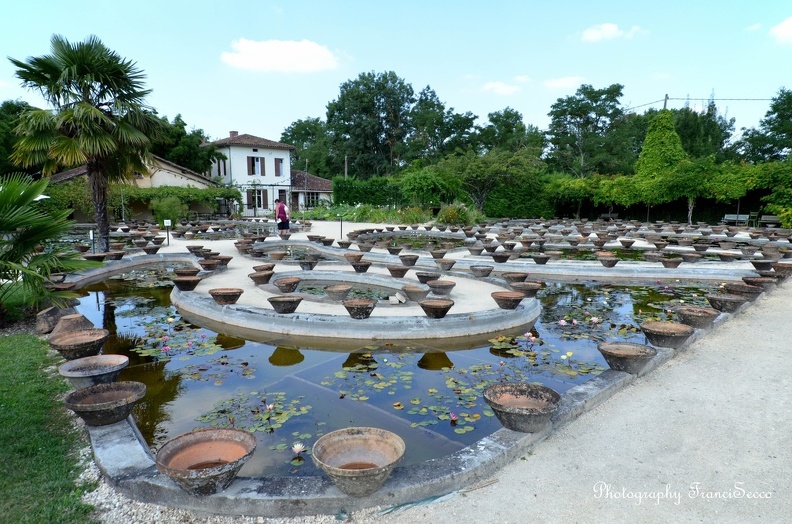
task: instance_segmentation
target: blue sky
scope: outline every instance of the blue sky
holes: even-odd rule
[[[0,36],[1,55],[21,59],[48,53],[50,36],[56,32],[76,42],[93,33],[122,56],[135,61],[146,72],[150,106],[171,118],[179,112],[190,126],[204,129],[212,138],[223,138],[232,130],[278,140],[284,128],[299,118],[325,117],[326,104],[338,96],[340,84],[365,72],[394,71],[418,92],[429,84],[441,100],[458,112],[471,111],[485,124],[488,113],[510,107],[522,112],[525,122],[546,129],[550,107],[558,98],[571,96],[583,82],[600,89],[617,82],[624,85],[623,107],[632,107],[660,100],[667,94],[674,98],[766,99],[718,102],[719,110],[736,119],[736,128],[757,126],[780,87],[792,88],[792,3],[783,0],[652,2],[610,0],[402,1],[217,0],[99,1],[28,0],[3,7],[5,23]],[[0,60],[0,100],[21,99],[42,106],[36,95],[21,88],[9,61]],[[672,100],[669,107],[683,107],[684,101]]]

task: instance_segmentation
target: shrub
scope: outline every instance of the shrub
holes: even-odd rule
[[[465,205],[460,203],[456,203],[441,207],[436,219],[438,223],[453,225],[471,225],[483,221],[483,216],[477,210],[469,208]]]
[[[186,218],[189,211],[188,205],[184,204],[176,196],[171,196],[165,198],[152,200],[149,206],[153,213],[155,218],[160,225],[164,227],[164,220],[171,220],[172,224],[176,224],[181,218]]]

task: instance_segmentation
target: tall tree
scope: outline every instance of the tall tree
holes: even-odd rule
[[[777,96],[773,98],[769,109],[760,123],[759,128],[743,129],[743,136],[737,145],[738,150],[746,160],[754,163],[786,160],[792,152],[792,90],[781,88]]]
[[[455,113],[453,108],[446,109],[445,105],[428,85],[419,94],[415,103],[412,107],[410,113],[413,128],[411,134],[408,138],[408,161],[423,160],[427,163],[435,162],[444,156],[459,149],[467,149],[470,145],[472,136],[475,130],[475,121],[477,117],[469,112],[463,114]]]
[[[86,164],[98,230],[99,248],[105,252],[109,246],[109,219],[107,209],[107,188],[109,180],[121,180],[137,171],[145,170],[145,157],[151,144],[150,137],[159,133],[160,123],[143,101],[150,91],[144,88],[143,80],[145,76],[135,63],[123,58],[108,48],[94,35],[82,42],[71,43],[60,35],[52,35],[51,54],[21,60],[9,59],[18,69],[15,74],[26,88],[37,90],[53,108],[48,110],[33,108],[23,113],[16,131],[20,138],[14,149],[11,160],[24,167],[42,163],[44,175],[50,175],[62,167],[68,168]]]
[[[211,145],[203,145],[209,140],[202,129],[193,129],[188,132],[186,123],[178,113],[171,123],[165,116],[161,118],[162,133],[152,141],[151,152],[167,160],[199,173],[205,173],[209,171],[214,160],[221,160],[226,157]]]
[[[514,151],[527,147],[543,150],[546,144],[546,140],[542,133],[533,125],[528,126],[524,123],[522,114],[516,110],[508,107],[500,111],[493,112],[488,114],[488,123],[480,129],[475,138],[476,145],[481,151],[486,152],[499,148]]]
[[[728,119],[718,113],[714,100],[710,100],[706,110],[699,112],[687,107],[674,111],[674,120],[675,128],[681,140],[682,146],[690,158],[701,158],[713,155],[718,162],[726,161],[728,154],[727,146],[734,130],[734,118]]]
[[[0,175],[18,172],[20,169],[11,162],[10,157],[13,147],[17,140],[17,136],[14,130],[18,123],[20,115],[32,107],[24,101],[18,101],[8,100],[0,104]],[[39,170],[39,166],[31,166],[26,171],[31,174]]]
[[[296,149],[292,152],[291,163],[294,169],[305,169],[307,164],[307,168],[310,173],[328,179],[341,173],[344,165],[331,165],[329,155],[330,146],[326,123],[319,118],[307,118],[303,120],[297,120],[284,130],[280,138],[281,142],[294,145]]]
[[[550,149],[548,161],[552,168],[573,174],[578,177],[585,177],[593,173],[610,174],[611,154],[607,146],[608,134],[615,122],[624,115],[620,103],[623,88],[622,84],[615,84],[603,89],[596,89],[590,85],[585,84],[580,86],[575,95],[559,99],[552,105],[549,114],[551,121],[548,131]]]
[[[331,155],[337,163],[347,157],[353,174],[361,178],[384,175],[397,171],[402,165],[404,156],[407,150],[406,139],[412,132],[410,109],[415,100],[413,88],[393,71],[382,73],[361,73],[357,79],[341,84],[339,97],[327,105],[327,125],[331,141]]]

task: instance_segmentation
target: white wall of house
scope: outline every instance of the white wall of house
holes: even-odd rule
[[[220,176],[224,182],[239,188],[243,195],[243,216],[266,216],[274,207],[274,200],[285,194],[288,203],[291,189],[290,184],[291,165],[289,150],[235,146],[225,146],[217,149],[228,158],[215,163],[212,168],[211,176]],[[248,198],[248,191],[255,191],[253,200]],[[247,204],[252,201],[252,205]]]

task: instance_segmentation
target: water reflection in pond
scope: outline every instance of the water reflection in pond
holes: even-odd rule
[[[119,379],[145,382],[148,394],[133,412],[145,439],[154,449],[170,438],[203,426],[232,426],[254,431],[260,443],[257,452],[240,474],[247,476],[272,475],[303,475],[316,473],[311,460],[300,460],[290,449],[298,442],[309,448],[321,434],[351,426],[376,426],[398,433],[407,443],[406,465],[449,454],[499,429],[500,425],[480,396],[487,385],[499,381],[537,381],[562,392],[607,368],[595,345],[601,340],[644,340],[637,326],[645,319],[674,319],[668,309],[678,304],[705,305],[706,287],[680,287],[680,283],[657,283],[651,286],[631,287],[596,284],[548,284],[539,294],[544,313],[530,333],[495,335],[487,346],[444,353],[419,344],[381,343],[343,353],[290,346],[282,337],[269,343],[247,341],[227,334],[219,334],[183,321],[170,304],[166,269],[154,273],[109,280],[86,288],[78,311],[112,333],[104,352],[128,355],[131,361]]]

